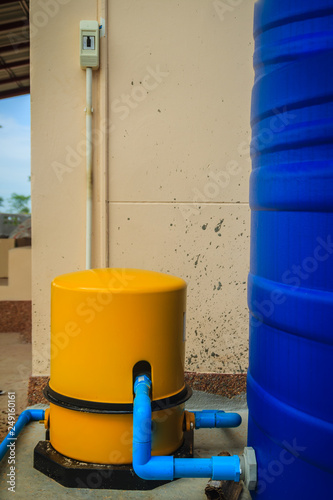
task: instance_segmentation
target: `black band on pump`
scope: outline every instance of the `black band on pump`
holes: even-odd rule
[[[50,388],[49,383],[48,382],[43,391],[45,398],[51,403],[71,410],[91,413],[114,414],[133,414],[133,403],[113,403],[97,402],[78,399],[62,395]],[[151,404],[152,411],[158,411],[163,410],[177,406],[187,401],[192,395],[192,390],[186,383],[184,389],[178,393],[167,398],[152,401]]]

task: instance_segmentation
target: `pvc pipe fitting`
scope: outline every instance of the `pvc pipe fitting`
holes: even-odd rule
[[[10,445],[14,442],[17,437],[22,430],[29,422],[34,421],[39,421],[45,419],[45,411],[41,409],[29,409],[22,412],[17,421],[12,429],[4,439],[0,445],[0,462],[6,454]]]
[[[226,457],[215,457],[200,459],[196,458],[180,459],[176,459],[171,456],[167,456],[151,457],[151,403],[149,394],[151,386],[151,381],[145,374],[136,378],[134,386],[133,425],[133,467],[136,474],[143,479],[171,480],[175,478],[186,477],[211,477],[217,480],[225,479],[230,480],[239,481],[241,472],[240,465],[240,460],[238,456]]]

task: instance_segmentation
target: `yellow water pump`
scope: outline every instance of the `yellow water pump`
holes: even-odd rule
[[[152,410],[153,430],[152,455],[164,455],[173,453],[183,443],[184,402],[191,396],[191,391],[184,381],[186,283],[180,278],[156,272],[132,269],[95,269],[58,276],[52,283],[51,302],[51,375],[49,384],[45,391],[50,403],[49,419],[50,443],[59,453],[77,460],[99,464],[129,464],[132,460],[133,389],[135,376],[145,372],[152,380]]]
[[[254,450],[245,447],[243,456],[213,456],[209,458],[193,458],[193,428],[236,427],[242,422],[238,414],[212,410],[185,412],[185,403],[193,393],[184,381],[186,298],[186,283],[180,278],[161,273],[134,269],[94,269],[62,275],[52,281],[51,302],[51,376],[44,393],[51,407],[44,411],[39,410],[22,418],[22,422],[35,419],[43,420],[47,430],[46,440],[38,443],[34,451],[34,467],[66,487],[125,489],[152,489],[174,479],[185,477],[208,477],[237,481],[244,479],[249,488],[256,485],[256,464]],[[5,454],[6,442],[0,453]]]

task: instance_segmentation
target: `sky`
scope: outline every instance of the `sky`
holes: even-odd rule
[[[4,213],[7,206],[6,201],[13,192],[25,195],[30,195],[30,183],[28,179],[30,175],[30,95],[26,95],[0,100],[0,132],[0,196],[5,199],[4,207],[0,209]]]

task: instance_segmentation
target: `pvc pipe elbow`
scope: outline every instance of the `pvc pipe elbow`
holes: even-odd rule
[[[15,437],[18,435],[25,426],[26,425],[32,421],[35,421],[44,420],[45,416],[45,411],[43,410],[35,409],[27,409],[29,410],[24,410],[20,415],[13,428],[12,431],[14,431]],[[6,437],[10,440],[10,434]]]
[[[140,464],[135,460],[135,456],[133,453],[133,468],[136,474],[141,478],[147,480],[174,480],[174,458],[171,456],[165,456],[151,457],[149,461],[144,464]]]
[[[25,414],[29,414],[29,422],[31,421],[35,421],[44,420],[45,418],[45,410],[41,409],[27,409],[29,410],[25,410],[21,415]]]
[[[17,421],[9,433],[0,444],[0,461],[6,455],[9,446],[13,439],[17,437],[21,431],[29,422],[33,421],[44,420],[45,418],[45,411],[41,409],[29,409],[22,412]]]
[[[175,459],[173,456],[157,456],[151,457],[151,403],[149,395],[151,384],[150,379],[145,376],[139,376],[136,380],[134,386],[135,395],[133,413],[133,468],[136,474],[143,479],[148,480],[172,480],[178,477],[211,477],[215,479],[239,481],[241,472],[240,461],[239,456],[227,457],[214,457],[202,459],[198,458]],[[211,427],[220,426],[221,422],[225,423],[224,412],[207,411],[205,412],[196,412],[202,419],[202,427]],[[239,425],[241,420],[239,414],[229,414],[231,417],[228,422],[228,427],[232,423]],[[217,413],[222,413],[222,421],[216,418]]]

